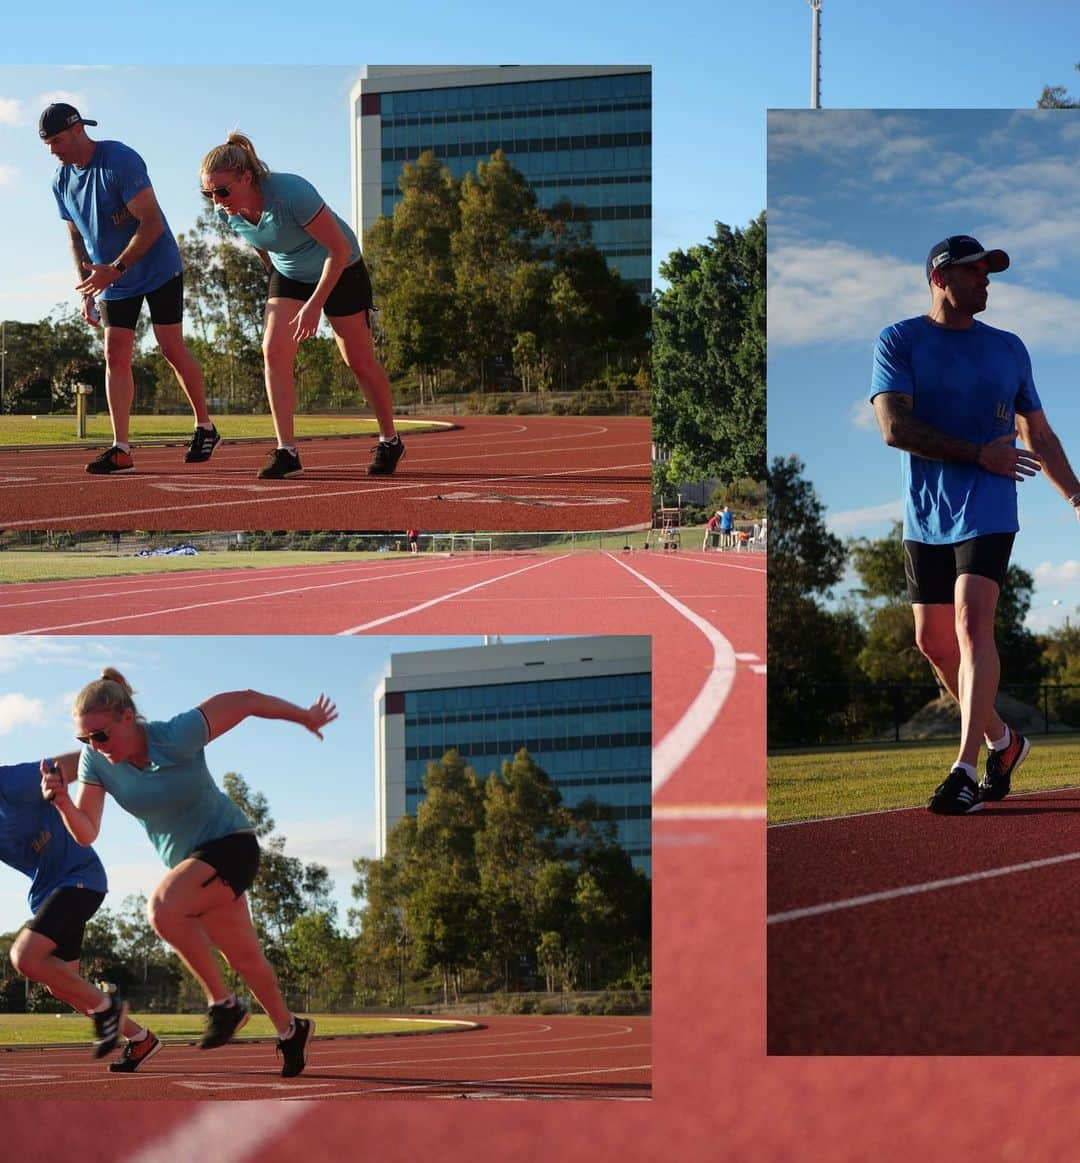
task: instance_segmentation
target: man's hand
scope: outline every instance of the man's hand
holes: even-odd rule
[[[117,281],[121,276],[114,266],[106,264],[90,264],[91,273],[84,281],[76,286],[75,290],[84,296],[96,296]]]
[[[1024,448],[1016,448],[1011,443],[1018,434],[1014,431],[981,446],[977,462],[979,466],[989,472],[1011,478],[1016,481],[1022,481],[1027,477],[1036,475],[1042,468],[1041,460],[1037,455]]]

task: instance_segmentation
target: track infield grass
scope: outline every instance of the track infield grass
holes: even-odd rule
[[[93,1041],[92,1022],[83,1015],[70,1012],[62,1014],[0,1014],[0,1049],[34,1045],[86,1045]],[[424,1019],[393,1019],[334,1014],[315,1014],[317,1036],[368,1036],[408,1033],[424,1033],[442,1029],[461,1028],[451,1023]],[[133,1020],[148,1026],[162,1039],[196,1040],[202,1036],[205,1019],[203,1014],[144,1014],[132,1012]],[[268,1016],[257,1014],[252,1016],[237,1039],[277,1037]]]
[[[0,416],[0,447],[12,448],[54,445],[58,447],[112,444],[112,431],[109,415],[104,412],[86,416],[86,438],[78,439],[75,415]],[[295,419],[296,435],[299,439],[334,436],[376,436],[379,427],[373,418],[360,416],[297,415]],[[192,436],[193,420],[190,415],[131,415],[131,439],[136,445],[140,442],[188,442]],[[222,439],[274,439],[274,430],[271,415],[232,414],[214,418]],[[403,433],[440,430],[446,426],[422,420],[398,419],[397,425]]]
[[[934,788],[943,780],[956,756],[956,739],[927,742],[840,747],[811,751],[779,752],[768,755],[768,823],[782,823],[925,805]],[[1080,735],[1030,735],[1031,752],[1012,780],[1012,794],[1080,786]],[[984,748],[979,764],[986,759]]]

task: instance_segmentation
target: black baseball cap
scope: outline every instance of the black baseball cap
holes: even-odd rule
[[[933,270],[949,265],[966,264],[986,258],[990,273],[999,273],[1009,268],[1010,262],[1008,254],[1001,249],[987,250],[973,236],[959,235],[946,238],[931,248],[926,263],[926,274],[929,283]]]
[[[49,105],[42,113],[39,120],[39,136],[44,139],[53,136],[74,125],[81,124],[95,126],[99,124],[94,120],[84,119],[75,107],[65,103],[55,103]]]

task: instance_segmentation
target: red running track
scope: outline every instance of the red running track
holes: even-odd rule
[[[134,1076],[111,1074],[83,1048],[20,1049],[0,1056],[0,1102],[36,1096],[45,1088],[85,1101],[232,1100],[324,1101],[349,1102],[362,1098],[417,1098],[648,1099],[650,1088],[650,1018],[514,1017],[476,1018],[477,1028],[412,1037],[315,1038],[305,1072],[297,1079],[282,1079],[273,1041],[236,1041],[210,1054],[190,1044],[168,1044]],[[174,1158],[196,1157],[178,1149]]]
[[[1080,1050],[1080,1012],[1075,989],[1080,943],[1075,904],[1080,890],[1080,842],[1074,817],[1080,808],[1080,789],[1012,796],[969,817],[940,818],[922,808],[772,827],[768,836],[769,950],[769,1048],[776,1053],[885,1054],[1077,1054]]]
[[[653,635],[654,725],[659,783],[654,802],[654,940],[653,1099],[648,1102],[413,1103],[404,1121],[393,1104],[357,1104],[261,1103],[251,1119],[239,1119],[222,1104],[132,1103],[124,1107],[125,1163],[166,1163],[195,1154],[191,1142],[215,1144],[219,1163],[356,1157],[359,1144],[383,1163],[438,1157],[448,1163],[482,1160],[652,1161],[660,1158],[692,1163],[719,1158],[769,1158],[775,1119],[757,1100],[764,1095],[762,954],[764,773],[764,563],[761,558],[636,553],[490,559],[434,559],[418,563],[380,562],[304,571],[264,571],[216,575],[218,590],[172,590],[154,606],[131,579],[114,579],[109,595],[85,582],[3,588],[5,629],[68,625],[61,633],[177,633],[201,600],[202,632],[256,630],[271,616],[280,632],[371,632],[646,633]],[[113,1160],[116,1148],[98,1105],[62,1101],[51,1095],[48,1109],[26,1100],[4,1102],[9,1143],[33,1148],[47,1109],[57,1155],[70,1150],[86,1163]],[[237,1138],[238,1128],[258,1130],[257,1141]],[[106,601],[134,615],[122,622]],[[182,580],[175,576],[157,579],[170,588]],[[205,605],[229,597],[231,605]]]
[[[285,633],[516,634],[652,634],[654,661],[654,784],[661,788],[675,769],[685,765],[693,774],[694,798],[708,803],[761,805],[762,793],[761,743],[764,730],[764,559],[756,555],[613,553],[600,551],[559,555],[410,556],[323,565],[190,572],[81,581],[12,584],[0,588],[0,633],[105,635],[130,633],[205,634]],[[723,737],[711,735],[723,707]]]
[[[367,477],[371,439],[341,438],[300,442],[305,474],[284,482],[256,480],[272,443],[230,443],[227,437],[208,463],[184,466],[181,447],[136,447],[136,472],[114,477],[93,477],[83,471],[90,456],[85,449],[0,451],[0,528],[79,530],[333,529],[350,530],[574,530],[647,526],[650,521],[650,420],[646,417],[477,417],[454,420],[455,429],[406,436],[407,453],[392,478]]]

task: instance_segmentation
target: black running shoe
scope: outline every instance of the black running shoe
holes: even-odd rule
[[[1010,730],[1011,737],[1008,746],[1001,750],[989,750],[984,775],[979,785],[981,799],[985,802],[1000,801],[1008,795],[1011,789],[1011,777],[1014,772],[1026,758],[1030,750],[1030,743],[1025,737],[1014,730]]]
[[[238,1001],[216,1005],[209,1007],[205,1032],[198,1048],[205,1050],[219,1047],[226,1044],[247,1022],[250,1017],[247,1006],[244,1002]]]
[[[980,798],[978,785],[960,768],[955,768],[937,788],[927,804],[930,811],[939,814],[952,815],[965,814],[980,810],[983,806]]]
[[[139,1041],[128,1041],[120,1058],[109,1065],[110,1072],[123,1073],[134,1073],[147,1061],[162,1048],[162,1043],[153,1033],[148,1031],[146,1037]]]
[[[392,475],[398,463],[405,453],[405,449],[399,435],[391,441],[378,440],[372,454],[372,461],[367,470],[368,475]]]
[[[299,475],[304,471],[297,455],[283,448],[276,448],[270,453],[268,463],[257,474],[257,479],[283,479]]]
[[[95,475],[112,475],[134,471],[133,457],[129,451],[125,451],[116,446],[112,446],[94,460],[85,466],[85,472]]]
[[[276,1051],[282,1055],[283,1061],[281,1077],[293,1077],[302,1073],[306,1065],[308,1044],[314,1033],[315,1025],[314,1020],[294,1018],[294,1033],[286,1039],[278,1039]]]
[[[93,1057],[99,1059],[110,1053],[116,1046],[120,1033],[120,1029],[127,1012],[127,1003],[110,994],[108,1010],[91,1014],[93,1020],[95,1033]]]
[[[184,458],[185,463],[201,463],[210,459],[214,449],[220,441],[220,436],[215,426],[208,429],[196,426]]]

